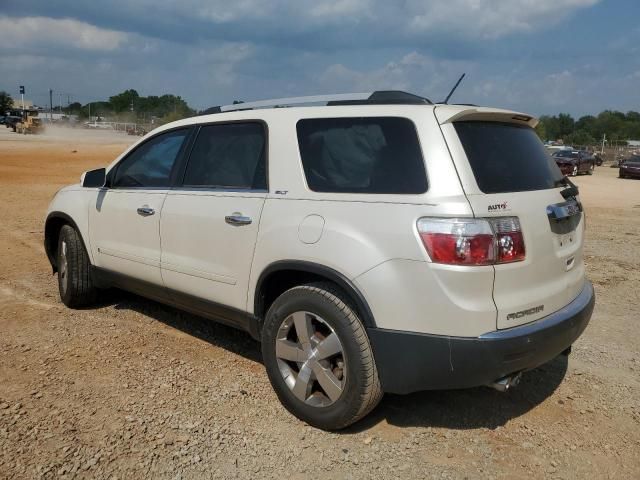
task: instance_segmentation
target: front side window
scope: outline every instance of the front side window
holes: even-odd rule
[[[193,147],[185,173],[183,186],[241,189],[254,189],[263,190],[267,188],[265,148],[266,144],[265,129],[261,123],[253,122],[245,123],[217,124],[202,126]]]
[[[356,118],[336,118],[304,119],[297,122],[297,134],[302,162],[308,186],[312,190],[318,192],[382,194],[421,194],[427,191],[427,181],[425,167],[415,127],[409,119],[394,117],[358,117]]]
[[[169,187],[172,168],[188,133],[188,129],[181,129],[158,135],[152,138],[138,147],[128,156],[117,165],[111,186],[115,188]]]

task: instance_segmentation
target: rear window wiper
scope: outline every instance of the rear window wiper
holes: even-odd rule
[[[567,199],[572,197],[576,198],[579,194],[579,190],[577,186],[567,177],[563,177],[563,178],[554,182],[554,186],[556,187],[563,186],[568,187],[560,192],[563,198]]]

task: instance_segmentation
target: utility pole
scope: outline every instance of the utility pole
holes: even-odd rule
[[[23,115],[24,115],[25,106],[24,101],[25,88],[22,84],[19,88],[21,96],[21,101],[22,105]]]
[[[602,141],[601,154],[605,153],[604,152],[604,148],[606,140],[606,134],[607,133],[603,134],[603,139]]]
[[[50,110],[49,114],[50,118],[50,121],[52,121],[53,107],[52,100],[53,90],[51,89],[49,89],[50,105]]]

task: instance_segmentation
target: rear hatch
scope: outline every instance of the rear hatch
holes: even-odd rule
[[[517,217],[524,238],[525,260],[495,265],[493,296],[497,311],[497,329],[503,329],[534,321],[560,309],[577,297],[584,284],[584,268],[582,248],[584,236],[584,216],[578,199],[534,131],[535,120],[528,116],[512,112],[475,108],[460,111],[460,107],[437,107],[436,112],[465,192],[476,217]]]

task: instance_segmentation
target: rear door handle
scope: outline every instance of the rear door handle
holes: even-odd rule
[[[229,224],[235,226],[239,226],[248,225],[252,223],[252,219],[250,217],[244,216],[240,213],[234,213],[231,215],[225,216],[225,221]]]
[[[155,214],[155,210],[154,209],[150,207],[145,205],[145,206],[140,207],[137,209],[137,213],[142,216],[147,217],[145,216],[150,216]]]

